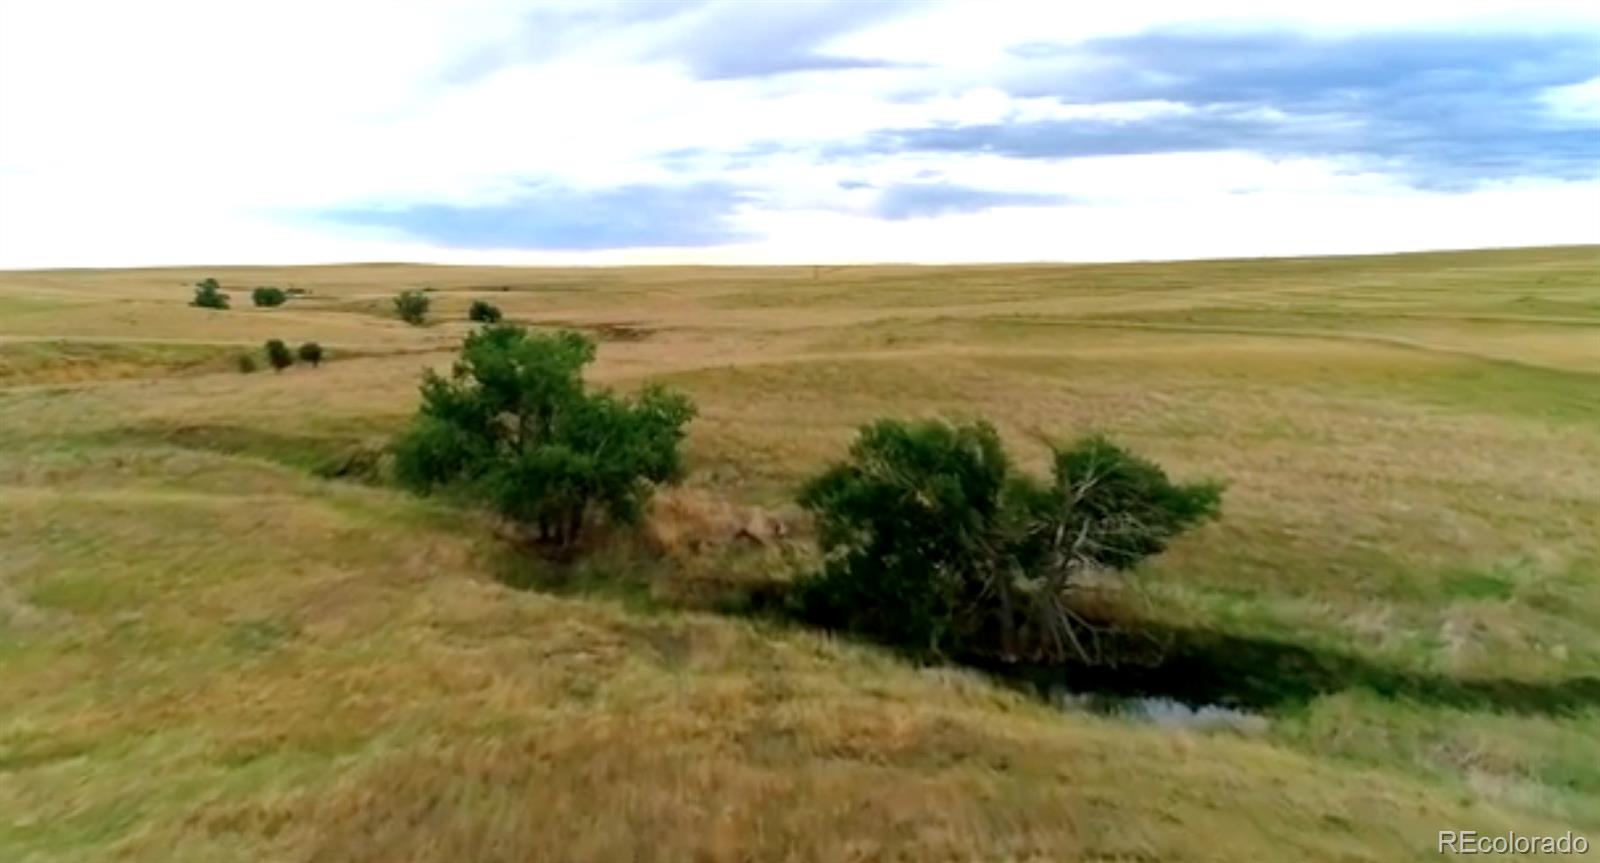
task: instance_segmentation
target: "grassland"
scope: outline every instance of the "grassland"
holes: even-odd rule
[[[479,860],[1432,860],[1436,830],[1600,833],[1600,248],[1569,248],[1366,258],[1096,266],[554,270],[387,265],[0,273],[0,859],[11,861]],[[781,574],[783,556],[735,545],[728,526],[757,508],[777,512],[800,478],[841,453],[856,424],[882,415],[988,416],[1028,460],[1043,454],[1035,435],[1104,430],[1184,475],[1226,479],[1225,514],[1139,574],[1148,625],[1174,633],[1174,665],[1148,689],[1250,706],[1269,720],[1256,734],[1168,728],[1053,706],[965,670],[914,668],[881,651],[774,624],[679,607],[698,582]],[[393,432],[414,408],[418,372],[448,363],[478,297],[523,322],[589,327],[603,338],[595,377],[618,387],[664,378],[697,399],[688,487],[665,499],[652,542],[619,537],[583,570],[596,589],[522,590],[529,567],[482,516],[376,485],[318,477],[318,469]],[[323,368],[239,375],[231,357],[271,336],[326,345]],[[388,315],[388,296],[427,286],[439,324],[413,329]],[[189,285],[210,275],[236,294],[229,312],[188,308]],[[263,283],[309,290],[280,309],[250,309],[247,290]]]

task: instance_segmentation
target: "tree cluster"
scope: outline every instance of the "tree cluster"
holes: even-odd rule
[[[787,608],[808,623],[873,638],[923,656],[988,661],[1046,663],[1093,660],[1093,623],[1081,615],[1080,592],[1163,551],[1176,536],[1218,514],[1222,487],[1213,482],[1175,483],[1160,467],[1097,435],[1050,447],[1050,471],[1042,477],[1016,468],[993,427],[985,422],[901,421],[884,419],[862,427],[845,460],[805,483],[798,500],[815,518],[822,565],[795,580]],[[391,446],[396,479],[420,493],[446,491],[489,506],[550,554],[563,556],[576,549],[586,528],[602,518],[631,523],[641,515],[655,487],[681,478],[684,431],[696,410],[685,396],[654,385],[631,397],[587,388],[581,374],[594,358],[595,342],[572,331],[533,331],[511,324],[488,324],[468,335],[449,375],[425,372],[418,413]]]
[[[306,342],[292,350],[282,339],[271,339],[264,344],[263,349],[267,362],[278,373],[295,364],[296,360],[318,367],[324,356],[324,349],[317,342]],[[240,354],[236,362],[241,373],[250,373],[255,371],[257,367],[255,359],[251,354]]]
[[[1074,595],[1093,574],[1122,571],[1163,550],[1175,535],[1217,514],[1222,489],[1214,483],[1174,484],[1159,467],[1098,436],[1052,447],[1051,474],[1045,479],[1018,471],[1007,456],[993,427],[985,423],[906,422],[882,420],[862,428],[846,462],[830,468],[804,486],[799,502],[816,516],[825,565],[797,582],[794,600],[799,613],[815,624],[865,635],[923,655],[1054,662],[1093,658],[1082,637],[1089,624],[1074,611]]]

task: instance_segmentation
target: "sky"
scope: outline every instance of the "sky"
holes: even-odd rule
[[[712,0],[708,2],[532,3],[495,0],[235,0],[228,2],[0,0],[0,268],[366,261],[533,264],[1093,261],[1377,252],[1600,242],[1600,0],[1342,0],[1336,4],[1209,0],[1082,3]]]

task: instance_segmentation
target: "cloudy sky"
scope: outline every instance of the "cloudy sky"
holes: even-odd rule
[[[0,267],[380,260],[511,263],[1114,260],[1600,242],[1600,1],[1493,0],[1290,2],[776,2],[515,3],[468,0],[211,0],[197,3],[0,0]]]

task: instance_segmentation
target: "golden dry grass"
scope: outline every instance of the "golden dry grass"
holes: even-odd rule
[[[1593,686],[1600,660],[1600,248],[1337,259],[1068,267],[537,270],[392,266],[0,273],[0,860],[1390,860],[1432,857],[1437,829],[1600,832],[1600,710]],[[881,652],[802,632],[615,597],[514,590],[499,579],[521,565],[479,517],[383,488],[315,479],[307,469],[353,445],[384,439],[413,410],[419,370],[448,363],[472,298],[494,301],[514,320],[592,327],[603,336],[596,377],[619,386],[661,377],[695,395],[690,487],[670,498],[654,545],[675,551],[661,562],[636,549],[594,562],[661,580],[730,577],[783,562],[684,537],[727,534],[754,506],[779,507],[800,478],[841,453],[855,424],[886,414],[988,416],[1028,460],[1043,452],[1030,435],[1105,430],[1184,474],[1227,479],[1225,515],[1140,574],[1155,620],[1250,639],[1284,642],[1431,684],[1395,694],[1375,672],[1270,708],[1264,735],[1176,731],[1051,707],[963,672],[915,669]],[[322,368],[238,375],[230,359],[270,337],[323,342],[331,358]],[[430,286],[437,324],[412,329],[386,313],[390,295]],[[227,313],[187,308],[190,283],[212,274],[235,294]],[[311,290],[279,310],[248,308],[248,289],[263,283]],[[1517,684],[1475,701],[1448,694],[1485,680]]]

